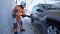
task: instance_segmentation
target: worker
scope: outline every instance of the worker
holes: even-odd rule
[[[14,7],[12,14],[13,12],[12,16],[13,14],[13,20],[14,24],[12,25],[14,25],[13,32],[14,30],[14,34],[17,34],[17,23],[18,23],[20,30],[21,31],[25,31],[25,29],[23,29],[23,24],[22,24],[20,16],[22,15],[26,15],[25,11],[24,13],[24,9],[26,6],[26,4],[23,0],[20,5],[15,6],[15,9]]]

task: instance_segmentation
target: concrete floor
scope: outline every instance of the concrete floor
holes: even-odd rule
[[[18,34],[41,34],[40,29],[41,28],[37,25],[32,25],[31,22],[30,18],[24,18],[22,19],[23,21],[23,28],[27,31],[23,32],[20,32],[19,27],[17,28],[18,30]]]

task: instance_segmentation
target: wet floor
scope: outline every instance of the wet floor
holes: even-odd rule
[[[41,34],[40,29],[41,28],[37,26],[39,25],[32,25],[31,22],[30,18],[24,18],[22,19],[23,21],[23,28],[27,31],[23,32],[20,32],[19,27],[18,30],[18,34]]]

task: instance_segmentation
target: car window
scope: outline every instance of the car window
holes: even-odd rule
[[[45,4],[43,5],[42,5],[45,10],[60,10],[60,6],[56,5],[49,4]]]

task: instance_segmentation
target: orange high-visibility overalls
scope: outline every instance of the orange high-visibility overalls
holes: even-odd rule
[[[23,9],[19,6],[18,5],[13,9],[13,13],[14,11],[16,16],[13,17],[15,17],[17,22],[18,22],[20,29],[24,28],[23,27],[21,21],[20,15],[26,15],[24,11],[24,9]]]

